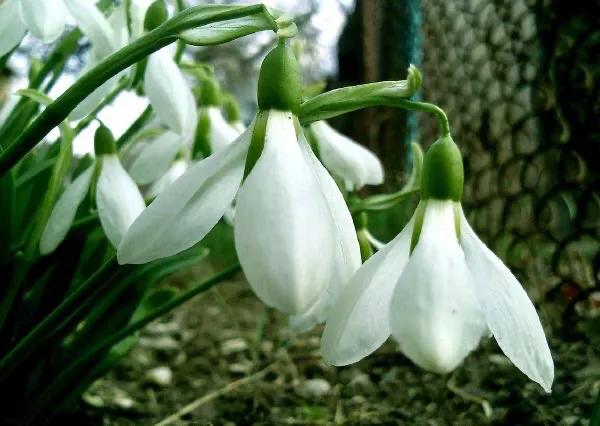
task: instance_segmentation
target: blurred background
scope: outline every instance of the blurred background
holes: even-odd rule
[[[423,73],[422,99],[439,105],[448,113],[454,139],[463,151],[466,175],[464,206],[470,221],[486,243],[511,267],[534,300],[547,334],[557,369],[553,393],[547,396],[508,362],[493,341],[487,342],[450,376],[442,377],[420,371],[389,344],[364,361],[349,367],[336,369],[324,365],[317,354],[320,329],[306,335],[293,335],[286,327],[286,319],[261,305],[240,281],[211,290],[167,318],[149,326],[140,345],[110,376],[95,383],[84,398],[85,421],[101,424],[153,424],[163,419],[169,424],[244,424],[251,421],[263,424],[572,424],[588,424],[600,385],[600,99],[599,95],[600,11],[594,2],[550,0],[359,0],[265,1],[296,17],[304,49],[302,61],[305,83],[326,82],[328,89],[378,80],[405,79],[407,66],[414,62]],[[348,114],[332,121],[336,128],[378,153],[388,174],[382,188],[367,188],[365,194],[398,190],[407,177],[411,164],[409,143],[416,140],[425,148],[435,140],[437,130],[434,118],[381,107]],[[221,83],[240,98],[246,120],[254,114],[257,68],[272,44],[272,35],[259,34],[220,46],[190,50],[196,59],[214,64]],[[207,240],[213,262],[178,278],[182,285],[236,259],[229,227],[220,223]],[[389,212],[373,214],[368,218],[374,234],[385,242],[397,234],[412,213],[416,198]],[[6,87],[16,87],[26,67],[18,62],[29,55],[43,57],[44,49],[28,41],[0,73],[5,89],[0,92],[0,103],[7,100]],[[132,93],[116,100],[105,112],[108,125],[124,129],[130,124],[119,112],[126,105],[132,119],[146,106]],[[187,411],[170,421],[168,416],[188,407]],[[82,64],[73,61],[73,76]],[[56,89],[62,91],[71,83],[66,81]]]

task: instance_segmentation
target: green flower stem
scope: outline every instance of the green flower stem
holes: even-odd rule
[[[175,62],[180,63],[186,46],[185,42],[183,40],[179,39],[177,42],[177,46],[175,56]],[[183,0],[177,0],[176,3],[177,12],[181,12],[187,8],[186,2]]]
[[[144,327],[149,323],[186,302],[195,296],[209,289],[215,285],[230,278],[241,269],[240,264],[235,264],[205,281],[193,288],[175,297],[147,315],[131,323],[105,340],[96,344],[91,347],[77,358],[73,360],[67,368],[60,373],[38,397],[32,404],[33,409],[31,415],[35,416],[47,410],[53,395],[61,394],[70,383],[84,365],[92,360],[128,336]]]
[[[405,99],[396,100],[396,104],[390,106],[394,106],[409,110],[423,112],[431,113],[435,115],[438,121],[439,126],[441,134],[441,136],[448,136],[450,132],[449,122],[445,112],[439,107],[437,105],[425,102],[415,101]]]
[[[352,197],[349,201],[349,207],[354,216],[358,213],[368,211],[377,211],[390,209],[410,196],[416,194],[420,191],[422,171],[423,169],[424,155],[422,150],[416,142],[411,143],[413,163],[411,175],[404,187],[395,193],[385,194],[378,194],[362,199]]]
[[[95,67],[86,73],[41,113],[37,117],[0,156],[0,176],[12,167],[55,127],[68,116],[71,111],[96,88],[121,71],[176,40],[183,31],[204,25],[262,13],[266,15],[272,25],[271,29],[276,30],[277,26],[264,5],[253,5],[244,7],[224,6],[197,6],[184,10],[157,28],[141,37],[103,60]]]
[[[116,256],[114,256],[106,262],[92,275],[74,291],[55,309],[47,316],[32,330],[11,349],[0,361],[0,382],[18,366],[23,361],[49,336],[54,328],[68,317],[72,315],[73,310],[88,298],[108,285],[112,280],[110,279],[115,273],[118,267]]]

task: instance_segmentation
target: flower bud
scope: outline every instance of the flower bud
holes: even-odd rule
[[[260,110],[264,110],[275,109],[283,111],[290,111],[295,114],[298,112],[301,100],[301,80],[300,67],[291,47],[284,39],[280,39],[277,46],[265,57],[261,66],[258,84],[258,104]]]
[[[429,149],[426,154],[424,159],[421,192],[422,200],[431,199],[460,201],[462,196],[464,177],[463,163],[461,153],[458,147],[448,134],[437,140]]]
[[[116,143],[111,131],[105,126],[102,123],[97,129],[94,136],[94,148],[96,156],[115,154],[117,152]]]
[[[168,19],[168,12],[165,4],[163,0],[155,0],[148,8],[144,20],[144,27],[146,31],[151,31],[159,26]]]

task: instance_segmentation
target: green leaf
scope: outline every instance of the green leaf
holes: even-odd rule
[[[11,249],[13,238],[12,234],[15,230],[14,218],[15,208],[15,186],[14,171],[10,171],[0,178],[0,266],[6,261],[8,260]]]
[[[25,251],[27,257],[33,257],[37,252],[37,246],[42,233],[55,203],[62,188],[63,182],[71,164],[72,156],[72,143],[74,134],[72,129],[66,121],[62,121],[59,125],[61,135],[60,150],[55,162],[49,183],[43,199],[34,219],[34,226]],[[18,90],[17,94],[27,97],[43,105],[49,106],[54,101],[46,95],[36,90],[30,89]]]
[[[177,295],[178,291],[173,288],[168,287],[166,288],[158,289],[150,292],[141,302],[133,314],[130,322],[133,323],[154,313],[158,309],[171,300]]]

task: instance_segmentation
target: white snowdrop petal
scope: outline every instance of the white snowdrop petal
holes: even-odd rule
[[[170,167],[166,173],[153,183],[147,191],[147,195],[150,197],[155,197],[166,189],[182,175],[184,174],[188,167],[188,165],[186,161],[182,159],[175,161]]]
[[[305,331],[317,324],[325,321],[340,292],[361,265],[361,259],[360,250],[352,218],[341,192],[333,179],[317,159],[303,135],[300,139],[300,143],[305,159],[312,169],[320,185],[321,193],[326,201],[335,227],[336,248],[333,273],[326,290],[315,304],[308,311],[290,318],[290,326],[297,331]]]
[[[363,162],[367,171],[366,182],[364,182],[368,185],[379,185],[383,183],[384,179],[384,169],[382,164],[378,157],[372,152],[361,145],[357,144],[362,151],[362,156]]]
[[[99,218],[103,229],[108,239],[116,249],[119,245],[120,241],[134,221],[145,208],[145,203],[137,186],[121,165],[116,155],[104,155],[101,160],[102,164],[101,170],[96,187],[96,201]]]
[[[106,18],[113,30],[113,52],[125,46],[129,43],[129,31],[127,22],[126,5],[124,1],[121,4],[114,8],[111,14]]]
[[[297,141],[291,112],[269,111],[264,147],[260,157],[238,193],[235,217],[235,243],[239,259],[250,285],[260,299],[267,304],[289,314],[303,313],[312,306],[325,289],[331,276],[335,251],[335,235],[329,208],[321,193],[320,186],[311,169],[305,160]]]
[[[193,97],[191,90],[182,73],[171,56],[164,49],[153,54],[149,57],[145,73],[144,82],[144,86],[145,92],[161,123],[169,128],[177,134],[184,134],[189,125],[189,99]]]
[[[115,32],[108,21],[95,5],[94,1],[84,0],[63,0],[66,7],[75,20],[77,25],[84,35],[88,38],[101,59],[109,55],[118,48],[115,38]]]
[[[541,323],[534,307],[528,296],[516,278],[497,256],[479,239],[468,223],[463,213],[461,220],[461,243],[468,267],[474,278],[476,294],[483,308],[487,324],[503,352],[518,368],[532,380],[540,384],[546,392],[550,392],[554,374],[553,362]]]
[[[384,172],[380,161],[373,153],[364,147],[350,139],[333,128],[326,121],[319,121],[311,124],[311,129],[314,133],[319,147],[319,152],[324,165],[335,175],[341,178],[350,186],[357,189],[367,184],[375,185],[383,183]]]
[[[53,209],[40,239],[39,249],[41,254],[45,255],[54,251],[59,244],[63,241],[68,232],[76,214],[78,208],[88,192],[92,176],[94,171],[93,165],[83,172],[66,187],[64,191],[58,199]]]
[[[130,263],[144,263],[176,254],[196,244],[214,227],[231,203],[242,180],[245,160],[251,136],[251,129],[242,135],[232,144],[222,151],[214,154],[192,166],[153,201],[130,228],[118,250],[118,259],[121,264]]]
[[[367,260],[358,270],[339,296],[329,315],[321,341],[321,351],[326,362],[333,365],[347,365],[358,361],[373,352],[385,342],[390,335],[390,302],[394,288],[408,259],[410,243],[414,221],[414,217],[396,238]]]
[[[163,134],[148,144],[145,148],[133,162],[129,170],[129,174],[139,185],[146,185],[152,183],[166,173],[173,162],[181,146],[181,136],[169,131]]]
[[[450,201],[427,200],[423,224],[419,239],[397,284],[393,295],[390,310],[392,335],[397,341],[402,352],[417,365],[429,371],[440,373],[446,373],[454,369],[478,344],[481,338],[487,331],[483,314],[475,296],[472,279],[459,246],[454,223],[454,203]]]
[[[207,112],[210,122],[210,141],[211,149],[215,152],[221,150],[237,138],[240,133],[228,123],[227,123],[218,107],[211,106],[207,108]]]
[[[21,10],[21,15],[24,23],[31,34],[35,37],[46,42],[50,42],[55,40],[62,34],[65,24],[65,18],[66,10],[62,1],[52,0],[20,0]]]
[[[26,32],[26,27],[21,18],[20,19],[19,4],[19,0],[6,0],[0,4],[0,57],[5,55],[20,43]]]

